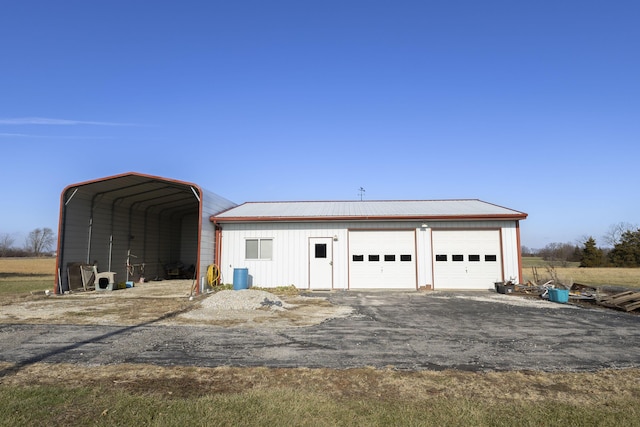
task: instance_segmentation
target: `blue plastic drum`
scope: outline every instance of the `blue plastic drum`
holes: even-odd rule
[[[238,290],[249,289],[248,276],[248,268],[235,268],[233,276],[233,289]]]

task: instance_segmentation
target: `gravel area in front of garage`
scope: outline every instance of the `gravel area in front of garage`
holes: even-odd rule
[[[139,325],[0,324],[0,361],[25,365],[37,362],[95,364],[131,363],[149,363],[161,365],[303,367],[347,368],[369,366],[411,370],[434,369],[460,369],[478,371],[505,370],[582,371],[606,368],[640,367],[640,316],[612,310],[589,308],[487,292],[336,291],[311,293],[313,297],[325,297],[333,306],[350,307],[350,312],[314,325],[293,327],[273,326],[267,322],[251,327],[228,327],[205,325],[156,324],[149,322]]]

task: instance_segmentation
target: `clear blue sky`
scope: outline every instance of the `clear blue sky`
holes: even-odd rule
[[[0,143],[2,147],[0,233],[14,233],[20,246],[27,232],[41,226],[57,230],[60,193],[66,185],[130,171],[194,182],[236,202],[272,200],[358,200],[358,188],[365,187],[367,200],[477,198],[530,214],[522,224],[522,245],[538,249],[552,242],[571,242],[590,234],[600,243],[610,225],[621,222],[639,224],[640,82],[640,3],[634,0],[446,1],[253,0],[221,1],[67,1],[8,0],[0,10]]]

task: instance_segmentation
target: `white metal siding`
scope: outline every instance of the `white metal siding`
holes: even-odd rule
[[[220,265],[223,283],[231,283],[234,268],[248,268],[251,282],[254,286],[274,287],[292,284],[299,288],[305,289],[309,287],[308,252],[309,237],[334,237],[333,247],[334,275],[333,289],[347,289],[349,280],[348,259],[348,230],[367,229],[406,229],[416,225],[403,222],[319,222],[309,223],[277,222],[263,222],[261,223],[223,223],[221,265]],[[244,252],[246,238],[273,238],[273,260],[246,260]]]
[[[503,258],[504,280],[512,280],[516,283],[519,283],[521,279],[519,276],[520,271],[519,246],[517,224],[516,222],[509,222],[504,224],[501,230]]]
[[[332,237],[338,232],[332,229],[313,226],[308,224],[286,223],[274,224],[233,224],[223,225],[221,264],[222,281],[228,284],[232,282],[234,268],[247,268],[251,286],[272,287],[294,285],[299,288],[308,288],[308,243],[310,237]],[[272,259],[245,259],[245,239],[258,239],[273,239]],[[334,252],[334,259],[339,255]]]
[[[382,231],[349,231],[349,289],[378,288],[416,288],[415,230],[386,230]]]
[[[515,221],[451,221],[431,222],[422,227],[423,222],[407,221],[377,221],[365,222],[347,221],[343,222],[330,221],[305,223],[289,222],[223,223],[221,265],[222,279],[224,283],[232,283],[233,268],[248,268],[250,277],[254,286],[274,287],[292,284],[299,288],[306,289],[309,285],[309,237],[335,237],[333,244],[333,289],[347,289],[349,285],[349,232],[364,231],[403,230],[415,234],[414,253],[415,264],[414,270],[417,274],[411,286],[439,285],[433,283],[433,267],[432,234],[443,228],[452,230],[485,229],[500,233],[502,237],[502,259],[505,278],[518,273],[517,240]],[[244,254],[245,238],[273,238],[273,260],[246,260]]]

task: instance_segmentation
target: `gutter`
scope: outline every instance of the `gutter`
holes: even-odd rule
[[[460,220],[521,220],[526,219],[528,215],[524,213],[507,215],[491,215],[493,214],[463,216],[451,215],[429,216],[329,216],[313,216],[303,217],[295,216],[286,217],[282,216],[270,217],[243,217],[239,216],[235,217],[220,217],[213,215],[210,217],[210,221],[215,223],[250,222],[305,222],[328,221],[399,221]]]

